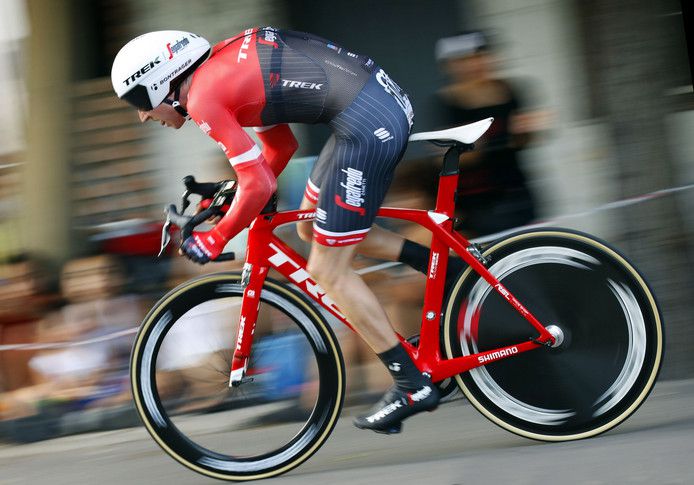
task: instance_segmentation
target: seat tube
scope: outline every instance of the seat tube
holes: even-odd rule
[[[444,292],[446,270],[448,263],[449,246],[434,234],[431,245],[427,276],[424,305],[422,309],[422,329],[420,334],[419,363],[423,371],[432,372],[440,359],[440,352],[439,343],[441,307]],[[464,149],[455,144],[449,148],[444,157],[444,162],[440,173],[435,212],[447,216],[444,220],[437,222],[445,231],[450,232],[453,228],[453,220],[455,208],[455,195],[459,173],[458,163],[460,154]]]
[[[248,366],[255,328],[258,318],[262,288],[269,267],[245,263],[242,275],[242,282],[244,290],[235,347],[232,360],[229,386],[239,385],[245,375]]]

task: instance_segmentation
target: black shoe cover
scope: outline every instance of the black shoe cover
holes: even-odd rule
[[[400,432],[403,420],[417,413],[424,411],[432,411],[437,407],[440,398],[438,389],[433,384],[429,383],[414,391],[406,391],[394,385],[376,405],[365,414],[354,419],[355,426],[361,429],[370,429],[377,432],[390,434]]]

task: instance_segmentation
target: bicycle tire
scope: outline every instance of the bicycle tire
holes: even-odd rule
[[[255,334],[249,371],[255,382],[229,389],[229,363],[233,350],[215,350],[190,359],[194,364],[181,364],[192,351],[179,353],[170,349],[188,344],[191,336],[204,345],[217,342],[199,327],[213,320],[206,311],[211,308],[221,309],[221,315],[228,315],[233,304],[237,306],[243,293],[240,273],[219,273],[201,277],[182,284],[163,297],[146,316],[135,339],[131,359],[131,382],[135,406],[148,432],[164,451],[186,467],[209,477],[231,481],[262,479],[280,475],[303,463],[325,442],[337,422],[344,399],[345,370],[339,345],[332,330],[324,318],[302,294],[284,284],[267,278],[259,298],[259,314],[270,316],[271,324],[283,327],[282,332],[273,332],[262,340]],[[191,378],[192,384],[224,393],[186,400],[174,395],[171,383],[183,381],[181,369],[195,368],[200,382]],[[291,398],[268,397],[269,375],[277,374],[274,379],[281,386],[288,367],[300,367],[299,373],[307,382],[291,388]],[[286,345],[299,346],[306,363],[259,363],[264,343],[266,358],[275,359],[288,353]],[[295,395],[304,386],[315,401],[298,419],[287,415],[288,403],[295,405],[304,395]],[[264,418],[247,418],[251,411],[268,408],[277,409],[280,421],[273,426]],[[276,442],[266,436],[276,430],[286,442]],[[236,346],[235,332],[228,335],[228,346]],[[278,340],[285,346],[283,352],[277,352]],[[262,451],[251,453],[250,448],[257,445]],[[201,409],[200,402],[215,401]],[[233,453],[227,453],[226,447],[236,447]],[[217,366],[221,358],[226,368]],[[213,370],[201,374],[200,369]],[[233,426],[235,431],[226,433]]]
[[[612,429],[634,413],[652,390],[662,363],[664,336],[660,311],[651,290],[643,277],[625,257],[605,243],[587,234],[565,229],[538,229],[518,233],[491,244],[483,253],[490,261],[488,269],[542,323],[560,327],[565,342],[555,348],[544,347],[490,363],[454,377],[467,398],[483,415],[502,428],[524,437],[545,441],[564,441],[591,437]],[[445,352],[448,357],[455,357],[515,344],[536,336],[536,332],[517,311],[476,273],[469,269],[456,281],[446,305],[444,317]]]

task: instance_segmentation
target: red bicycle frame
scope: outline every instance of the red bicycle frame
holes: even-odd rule
[[[426,284],[419,343],[416,347],[397,335],[419,369],[430,374],[435,383],[476,367],[554,343],[554,338],[538,320],[487,269],[469,249],[472,243],[453,230],[454,196],[458,179],[458,156],[470,147],[457,144],[449,149],[444,158],[444,166],[440,176],[435,211],[381,207],[377,216],[409,221],[423,226],[433,234]],[[456,253],[537,330],[538,337],[524,342],[470,355],[448,359],[442,355],[439,342],[445,279],[449,249]],[[300,288],[304,293],[350,328],[354,330],[334,302],[306,271],[306,260],[273,233],[278,226],[315,219],[315,212],[311,210],[292,210],[259,215],[249,227],[246,260],[242,280],[245,287],[242,303],[236,345],[232,362],[230,385],[241,383],[247,368],[259,306],[259,298],[268,270],[272,267]]]

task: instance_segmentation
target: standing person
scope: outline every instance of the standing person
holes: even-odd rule
[[[491,128],[477,143],[479,149],[462,155],[461,160],[456,213],[462,218],[462,229],[478,236],[505,230],[524,225],[534,221],[536,213],[534,201],[518,159],[518,152],[528,145],[533,132],[540,130],[543,113],[526,111],[518,89],[509,81],[498,76],[494,69],[493,51],[488,38],[482,31],[472,31],[457,36],[440,39],[436,46],[436,56],[451,82],[440,93],[443,106],[444,118],[448,126],[455,126],[490,117],[495,118]]]
[[[412,414],[437,407],[440,395],[428,376],[419,371],[399,341],[379,301],[350,266],[356,252],[383,259],[403,261],[425,272],[429,250],[372,225],[405,148],[413,121],[413,111],[407,95],[372,59],[310,34],[267,28],[251,28],[210,48],[207,41],[195,34],[177,31],[152,32],[136,38],[123,47],[114,61],[111,78],[117,95],[137,108],[142,122],[153,121],[178,129],[189,117],[223,149],[238,177],[238,190],[229,211],[209,232],[195,232],[181,244],[182,254],[201,265],[217,257],[229,241],[258,215],[276,188],[276,180],[298,146],[287,123],[327,124],[333,132],[310,175],[300,209],[315,209],[316,221],[298,224],[299,236],[312,242],[307,269],[334,300],[358,332],[389,369],[396,383],[375,407],[355,420],[356,426],[381,432],[399,432],[401,421]],[[241,127],[253,127],[263,145],[262,151]]]

